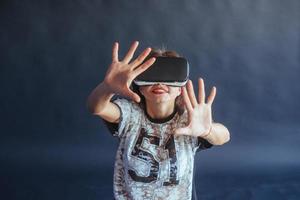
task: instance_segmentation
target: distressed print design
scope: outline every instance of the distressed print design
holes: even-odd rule
[[[185,136],[173,136],[172,134],[177,127],[185,126],[187,122],[187,117],[186,113],[180,116],[177,114],[169,121],[161,124],[151,122],[145,115],[143,110],[134,103],[127,100],[119,100],[117,103],[120,108],[125,107],[127,111],[130,104],[131,116],[126,116],[127,120],[119,123],[126,123],[126,129],[118,130],[124,132],[118,133],[121,137],[116,157],[114,175],[114,193],[117,200],[129,199],[132,200],[160,200],[158,199],[169,200],[183,199],[187,200],[192,198],[192,185],[194,157],[197,142],[197,138]]]

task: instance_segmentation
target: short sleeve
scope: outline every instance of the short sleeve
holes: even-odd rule
[[[113,136],[118,137],[120,138],[127,129],[129,124],[132,113],[132,104],[129,100],[122,98],[118,98],[114,100],[111,101],[119,107],[121,114],[120,118],[119,123],[111,123],[104,120],[105,123],[107,127],[112,134]]]
[[[198,151],[210,148],[214,145],[212,144],[205,139],[201,137],[198,137],[198,147],[197,151]]]

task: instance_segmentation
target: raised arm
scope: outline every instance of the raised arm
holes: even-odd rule
[[[198,99],[196,98],[193,87],[192,81],[188,80],[187,87],[183,87],[183,91],[182,93],[183,97],[188,113],[188,124],[186,127],[178,128],[175,132],[175,134],[182,135],[188,135],[197,137],[201,137],[207,140],[214,145],[222,145],[230,140],[230,134],[227,128],[223,125],[219,123],[213,123],[211,107],[213,102],[216,95],[216,87],[213,87],[211,92],[207,99],[207,103],[205,100],[205,88],[203,79],[199,79],[198,82],[199,86],[198,93]]]
[[[107,121],[114,123],[118,123],[120,116],[120,111],[118,107],[114,104],[110,102],[111,98],[116,94],[122,95],[122,96],[130,98],[135,101],[140,102],[140,97],[129,88],[132,82],[136,77],[147,69],[155,62],[155,58],[151,58],[145,62],[141,66],[141,64],[149,54],[151,52],[151,48],[147,48],[134,60],[130,62],[139,43],[136,40],[131,46],[129,50],[123,60],[119,61],[118,57],[118,53],[119,45],[116,41],[113,46],[112,53],[112,62],[107,71],[104,79],[90,94],[87,99],[87,107],[88,111],[94,115],[98,115],[99,116]]]

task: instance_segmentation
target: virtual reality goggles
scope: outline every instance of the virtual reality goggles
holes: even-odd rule
[[[181,57],[156,57],[156,60],[148,69],[138,76],[136,78],[134,81],[135,84],[139,86],[144,86],[158,84],[160,83],[166,85],[172,86],[176,86],[180,87],[185,85],[188,80],[189,76],[189,65],[186,59]]]

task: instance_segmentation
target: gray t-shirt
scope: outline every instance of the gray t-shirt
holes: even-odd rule
[[[117,200],[178,200],[189,200],[192,196],[192,184],[194,160],[194,156],[197,151],[208,148],[212,146],[208,141],[201,138],[186,136],[175,136],[172,134],[176,128],[186,126],[187,122],[187,111],[180,115],[176,113],[168,119],[163,122],[153,121],[137,103],[128,100],[119,98],[113,101],[121,109],[121,119],[114,132],[113,130],[113,135],[119,138],[119,145],[116,156],[114,174],[114,195]]]

